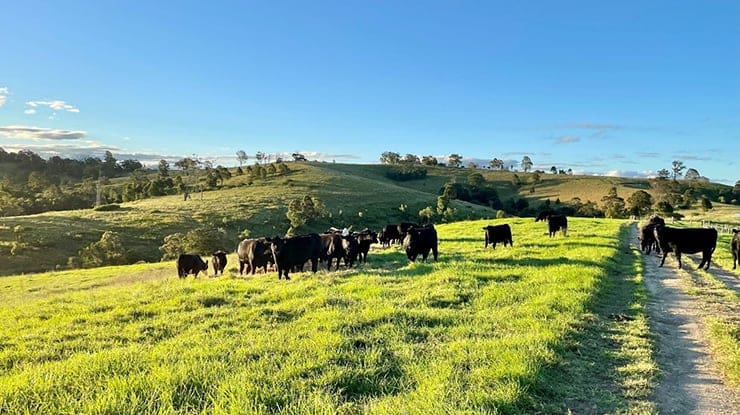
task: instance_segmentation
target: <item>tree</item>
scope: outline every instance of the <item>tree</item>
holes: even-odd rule
[[[295,152],[291,154],[295,162],[305,162],[307,161],[306,157],[302,154],[297,152]]]
[[[533,164],[529,156],[524,156],[521,162],[522,167],[525,173],[529,171],[532,168]]]
[[[239,164],[240,168],[244,163],[246,163],[248,159],[248,156],[245,151],[241,150],[238,150],[236,153],[237,160]]]
[[[668,201],[664,200],[661,200],[656,203],[654,208],[657,212],[663,216],[669,216],[673,213],[674,209],[672,205]]]
[[[556,166],[551,166],[550,170],[552,174],[556,174],[558,170],[557,170]]]
[[[289,204],[286,216],[290,223],[291,227],[289,233],[291,233],[302,226],[326,215],[326,209],[320,200],[309,195],[305,195],[302,199],[293,199]]]
[[[400,161],[400,154],[395,152],[386,151],[381,154],[380,161],[383,164],[398,164]]]
[[[570,168],[569,168],[566,173],[568,175],[572,175],[573,173],[572,169]]]
[[[699,173],[696,169],[692,168],[688,168],[684,176],[685,181],[686,180],[696,180],[700,178],[701,177]]]
[[[265,159],[266,161],[267,156],[266,154],[260,151],[258,151],[255,155],[255,157],[257,161],[258,164],[261,164]]]
[[[131,173],[135,171],[143,168],[143,165],[137,160],[131,159],[127,159],[120,162],[119,161],[119,165],[122,171],[127,173]]]
[[[476,163],[472,162],[469,162],[468,164],[468,168],[471,169],[476,169],[478,167]]]
[[[650,212],[653,204],[652,197],[649,193],[643,190],[636,190],[627,200],[628,205],[630,213],[637,216],[641,216],[645,215]]]
[[[666,179],[670,176],[670,172],[666,169],[660,169],[657,173],[659,179]]]
[[[616,187],[611,187],[606,196],[604,196],[601,200],[603,204],[605,216],[608,218],[618,218],[624,216],[625,204],[624,199],[618,196]]]
[[[448,165],[451,167],[455,168],[459,168],[462,164],[462,156],[458,154],[454,153],[448,156]]]
[[[159,161],[158,168],[158,174],[160,178],[165,178],[169,177],[169,170],[170,166],[168,162],[166,160],[162,159]]]
[[[427,156],[423,156],[422,159],[422,164],[429,166],[435,166],[439,163],[436,157],[429,155]]]
[[[121,239],[118,233],[111,231],[105,231],[100,240],[91,244],[84,248],[79,253],[80,259],[84,267],[96,267],[106,265],[121,265],[126,263],[127,259],[127,253],[123,246]]]
[[[406,163],[415,164],[419,164],[420,162],[419,158],[416,155],[409,153],[407,154],[406,154],[402,160],[402,162]]]
[[[468,175],[467,180],[468,185],[474,188],[479,188],[483,186],[485,182],[485,178],[479,173],[472,173]]]
[[[497,169],[502,170],[504,167],[504,161],[497,158],[493,158],[489,163],[490,167],[493,169]]]
[[[706,212],[707,211],[712,209],[713,207],[712,203],[707,196],[702,196],[701,200],[702,210]]]
[[[672,163],[672,168],[673,178],[674,182],[677,178],[681,176],[681,172],[685,169],[683,162],[676,160],[675,159]]]

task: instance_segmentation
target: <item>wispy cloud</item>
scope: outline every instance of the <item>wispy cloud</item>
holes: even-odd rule
[[[640,157],[645,158],[658,158],[662,155],[660,153],[654,152],[636,152],[635,154]]]
[[[0,127],[0,136],[13,139],[44,140],[77,140],[86,138],[87,134],[85,131],[76,131],[29,126],[11,125],[10,126]]]
[[[47,107],[55,111],[65,111],[79,114],[80,110],[74,106],[64,101],[60,100],[53,100],[51,101],[27,101],[26,105],[34,109],[38,107]]]
[[[24,113],[28,115],[32,115],[36,113],[36,109],[32,108],[24,110]]]
[[[580,141],[580,138],[575,136],[569,135],[565,136],[562,136],[555,139],[557,143],[563,144],[567,144],[574,143]]]
[[[7,101],[7,95],[9,94],[9,90],[8,87],[0,87],[0,106],[3,106]]]

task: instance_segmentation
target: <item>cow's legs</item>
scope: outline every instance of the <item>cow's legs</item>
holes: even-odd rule
[[[663,254],[661,262],[659,266],[660,267],[662,267],[663,266],[668,253],[666,250]]]
[[[683,269],[682,268],[681,254],[680,251],[676,251],[675,254],[676,257],[679,264],[679,269]]]

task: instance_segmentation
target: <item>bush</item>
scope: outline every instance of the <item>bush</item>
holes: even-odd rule
[[[95,211],[113,211],[120,210],[121,206],[118,204],[113,203],[115,204],[105,204],[97,206],[92,209]]]
[[[507,217],[505,211],[501,210],[497,210],[496,214],[496,218],[499,219]]]
[[[389,168],[386,172],[386,177],[393,180],[400,181],[404,181],[422,179],[426,178],[427,174],[427,170],[425,167],[417,165],[409,165],[411,164],[398,167]]]
[[[79,251],[79,256],[80,262],[83,267],[95,267],[109,265],[121,265],[127,263],[127,253],[124,248],[118,233],[111,231],[105,231],[100,240],[91,244]]]

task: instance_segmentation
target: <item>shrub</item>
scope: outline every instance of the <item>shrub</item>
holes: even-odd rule
[[[168,260],[177,259],[179,255],[184,253],[209,254],[217,250],[225,248],[228,243],[225,230],[223,228],[209,227],[202,227],[191,230],[184,234],[180,233],[171,234],[165,237],[163,243],[159,248],[163,255],[162,260]]]
[[[501,210],[497,210],[496,214],[496,218],[499,219],[507,217],[505,211]]]
[[[105,204],[94,207],[93,211],[111,211],[120,210],[120,206],[121,205],[113,203],[115,204]]]
[[[105,231],[100,240],[91,244],[79,251],[80,262],[83,267],[95,267],[107,265],[121,265],[126,263],[127,259],[127,253],[124,248],[118,233],[111,231]]]
[[[400,181],[404,181],[421,179],[426,178],[427,174],[427,170],[425,167],[417,165],[406,164],[398,167],[389,168],[386,172],[386,177],[393,180]]]

